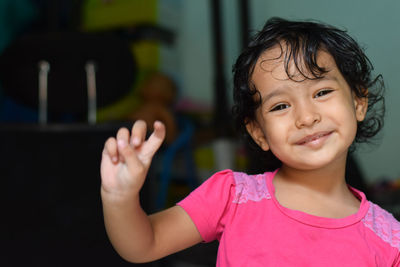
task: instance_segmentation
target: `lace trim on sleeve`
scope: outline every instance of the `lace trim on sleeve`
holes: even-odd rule
[[[270,192],[269,194],[266,184],[266,175],[264,174],[252,175],[248,175],[244,173],[234,172],[234,177],[236,185],[236,191],[235,196],[232,203],[236,203],[240,204],[245,203],[250,200],[256,202],[260,201],[265,198],[266,200],[271,198]]]
[[[393,215],[372,202],[369,202],[370,205],[369,210],[365,217],[362,220],[365,226],[370,229],[385,242],[396,248],[400,251],[400,224],[393,216]]]

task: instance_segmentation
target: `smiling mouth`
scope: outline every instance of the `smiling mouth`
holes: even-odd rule
[[[304,138],[300,140],[295,144],[299,145],[302,145],[315,141],[331,134],[332,132],[330,131],[328,132],[322,132],[307,136]]]

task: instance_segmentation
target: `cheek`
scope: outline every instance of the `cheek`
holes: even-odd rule
[[[348,98],[343,96],[342,98],[338,98],[335,102],[327,106],[327,112],[326,114],[331,117],[336,118],[337,121],[341,123],[352,121],[357,122],[356,114],[356,110],[353,102],[351,98]]]
[[[353,138],[354,136],[354,139],[357,131],[358,126],[358,122],[354,114],[354,120],[352,122],[348,122],[351,123],[350,128],[351,133],[349,134],[352,134]]]
[[[355,136],[357,131],[357,123],[356,112],[354,106],[349,104],[349,105],[343,107],[340,110],[336,109],[331,110],[331,114],[335,114],[336,115],[332,117],[335,121],[335,122],[343,132],[343,134],[353,140]]]
[[[284,118],[280,118],[280,119],[271,120],[265,123],[267,125],[264,129],[265,136],[268,144],[273,153],[275,149],[275,147],[280,147],[287,139],[287,135],[289,131],[288,123]]]

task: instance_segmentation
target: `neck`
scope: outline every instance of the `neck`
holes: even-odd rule
[[[323,194],[333,194],[341,192],[342,193],[349,191],[346,182],[345,177],[346,157],[343,159],[327,166],[321,168],[309,170],[296,169],[286,165],[282,165],[277,179],[285,183],[289,183],[309,190],[319,192]]]
[[[341,218],[356,213],[359,208],[359,202],[347,186],[345,178],[345,173],[346,158],[328,166],[319,169],[305,170],[293,168],[284,164],[275,177],[273,181],[275,189],[275,196],[280,204],[288,208],[302,211],[311,214],[324,217]]]

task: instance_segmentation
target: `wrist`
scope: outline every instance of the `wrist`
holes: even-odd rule
[[[102,185],[101,188],[101,198],[104,206],[105,203],[109,203],[113,205],[124,205],[122,206],[136,204],[140,205],[140,201],[139,192],[132,192],[122,191],[124,192],[118,191],[119,192],[111,191],[113,192],[106,190]]]

